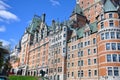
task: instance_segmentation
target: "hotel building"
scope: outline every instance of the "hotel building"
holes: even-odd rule
[[[76,5],[72,12],[70,16],[70,19],[61,23],[57,21],[53,20],[52,21],[52,25],[48,26],[45,21],[45,13],[41,16],[39,16],[35,15],[32,21],[32,22],[26,30],[22,38],[21,43],[20,64],[19,68],[23,70],[23,74],[35,76],[39,75],[41,70],[45,71],[50,80],[119,80],[120,78],[120,10],[119,5],[120,7],[120,1],[118,0],[77,0]]]

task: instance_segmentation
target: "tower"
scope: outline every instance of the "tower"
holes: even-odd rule
[[[107,0],[105,1],[104,1],[103,5],[103,9],[101,14],[99,14],[98,19],[98,29],[97,40],[98,56],[98,62],[99,76],[99,80],[118,80],[120,79],[119,74],[120,76],[119,72],[120,58],[120,52],[119,54],[120,50],[120,27],[119,23],[120,25],[118,11],[117,5],[116,7],[111,0]]]

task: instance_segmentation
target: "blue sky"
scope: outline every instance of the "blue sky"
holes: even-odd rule
[[[61,22],[69,18],[69,16],[70,16],[73,9],[76,3],[76,0],[0,0],[0,41],[3,41],[4,43],[4,45],[9,44],[13,45],[12,46],[12,47],[17,44],[20,39],[22,36],[24,32],[26,27],[28,26],[34,15],[35,14],[39,15],[40,16],[44,13],[46,13],[46,23],[49,25],[51,25],[51,22],[53,19],[58,20]]]

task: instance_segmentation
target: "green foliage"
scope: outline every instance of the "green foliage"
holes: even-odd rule
[[[37,77],[29,76],[9,76],[9,79],[12,80],[38,80],[38,78]]]

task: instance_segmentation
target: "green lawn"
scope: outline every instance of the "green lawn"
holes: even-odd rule
[[[12,80],[38,80],[38,78],[30,76],[9,76],[9,79]]]

